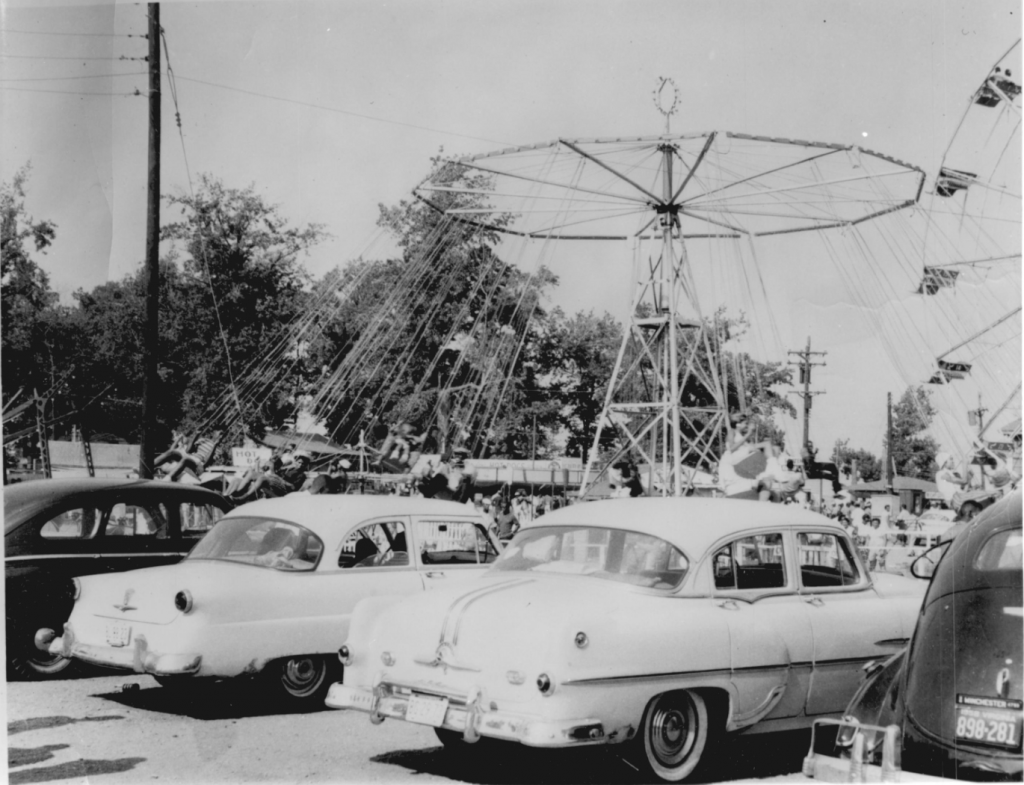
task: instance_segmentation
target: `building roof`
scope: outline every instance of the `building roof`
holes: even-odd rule
[[[911,477],[896,476],[893,480],[893,489],[897,492],[904,490],[920,491],[924,493],[937,491],[937,485],[932,481]],[[876,493],[883,493],[888,491],[888,483],[885,479],[872,482],[853,485],[848,488],[849,492]]]

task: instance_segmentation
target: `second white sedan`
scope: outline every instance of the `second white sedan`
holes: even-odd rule
[[[482,571],[500,552],[482,519],[463,504],[428,499],[391,496],[312,495],[298,493],[243,505],[222,518],[181,564],[78,579],[75,608],[62,634],[49,649],[100,666],[151,674],[162,684],[190,686],[204,679],[260,674],[286,699],[320,701],[336,671],[338,646],[346,639],[351,612],[358,601],[371,596],[411,594]]]

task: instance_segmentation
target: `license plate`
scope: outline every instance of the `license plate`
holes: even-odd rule
[[[438,727],[443,723],[449,702],[447,698],[440,698],[418,695],[412,695],[407,706],[405,718],[408,721]]]
[[[122,647],[127,645],[129,641],[131,630],[131,626],[122,622],[109,622],[106,626],[106,638],[109,645],[116,647]]]
[[[1004,708],[957,704],[956,711],[955,737],[959,740],[1011,748],[1016,748],[1020,745],[1022,717],[1018,711]]]

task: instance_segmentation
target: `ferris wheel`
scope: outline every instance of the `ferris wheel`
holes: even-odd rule
[[[994,63],[966,101],[966,106],[942,158],[928,202],[934,231],[927,239],[919,293],[932,301],[936,312],[948,314],[956,328],[945,332],[947,344],[938,348],[929,382],[960,411],[973,412],[974,396],[986,395],[990,414],[976,433],[979,438],[1003,415],[1019,417],[1020,400],[1021,314],[1020,270],[1021,252],[1021,42],[1020,38]]]

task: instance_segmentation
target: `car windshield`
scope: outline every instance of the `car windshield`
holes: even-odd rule
[[[236,562],[285,571],[307,571],[315,569],[323,550],[323,544],[319,537],[304,527],[291,522],[273,519],[242,517],[221,519],[188,555],[188,560],[219,560]]]
[[[688,571],[689,563],[685,555],[669,543],[657,537],[625,530],[583,526],[550,526],[525,529],[514,538],[491,568],[506,571],[526,571],[585,576],[623,582],[654,589],[671,590],[679,586]]]

